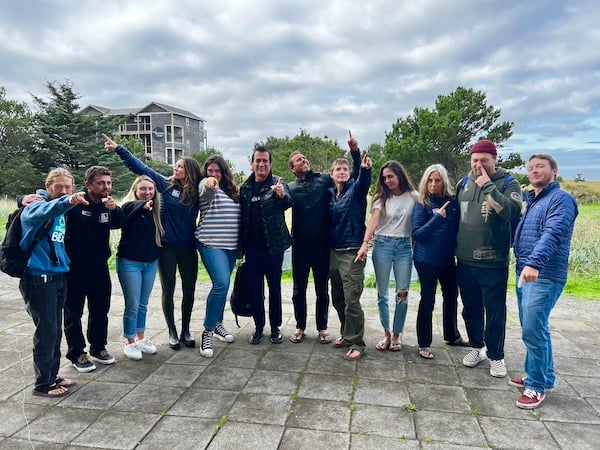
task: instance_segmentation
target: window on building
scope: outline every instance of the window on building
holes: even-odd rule
[[[166,125],[166,142],[184,143],[183,134],[183,128],[178,126]]]
[[[142,140],[145,148],[145,153],[148,157],[152,155],[152,142],[151,135],[149,134],[143,134],[139,136]]]
[[[174,166],[175,162],[182,157],[184,153],[182,148],[174,148],[168,147],[170,148],[166,148],[166,161],[168,165]]]

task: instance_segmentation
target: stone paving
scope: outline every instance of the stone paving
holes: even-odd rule
[[[121,331],[123,301],[119,284],[114,277],[108,349],[117,359],[117,363],[83,375],[76,372],[64,358],[60,374],[78,382],[67,397],[52,400],[32,396],[31,338],[33,326],[24,309],[18,290],[18,281],[0,273],[0,449],[279,449],[447,449],[470,448],[517,449],[584,449],[600,448],[600,303],[561,298],[551,318],[558,383],[538,410],[524,412],[514,405],[519,391],[507,385],[507,379],[491,378],[486,361],[476,368],[464,368],[461,361],[467,349],[445,346],[441,336],[441,305],[435,305],[433,361],[418,357],[415,328],[417,293],[411,292],[402,352],[379,352],[373,348],[381,336],[374,289],[366,289],[363,295],[368,353],[356,363],[343,360],[344,350],[318,343],[312,315],[304,343],[292,344],[287,337],[295,330],[290,283],[283,283],[284,308],[283,345],[272,345],[266,337],[258,347],[247,343],[253,328],[251,319],[241,318],[239,330],[228,309],[224,325],[235,334],[236,341],[228,345],[215,340],[215,356],[209,360],[200,356],[198,348],[173,351],[168,346],[157,281],[150,304],[147,335],[158,346],[158,353],[134,362],[124,358]],[[521,375],[524,354],[514,296],[509,296],[509,317],[507,326],[506,361],[510,377]],[[198,283],[192,331],[199,342],[208,283]],[[330,309],[330,333],[336,338],[339,325],[334,309]],[[310,311],[314,309],[314,294],[309,294]]]

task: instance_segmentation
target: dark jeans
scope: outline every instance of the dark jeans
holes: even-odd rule
[[[307,246],[299,244],[295,244],[292,249],[293,294],[292,297],[297,328],[306,331],[307,309],[306,295],[310,268],[312,268],[316,297],[316,326],[319,331],[327,329],[329,304],[328,281],[330,252],[327,246]]]
[[[282,322],[281,285],[282,266],[284,253],[283,252],[276,255],[270,255],[268,250],[248,248],[245,256],[249,286],[253,317],[256,329],[261,333],[265,325],[264,286],[264,279],[266,278],[269,291],[269,319],[271,331],[281,326]]]
[[[35,389],[41,391],[54,383],[59,370],[61,353],[60,348],[62,336],[62,313],[65,302],[67,286],[64,274],[59,274],[46,281],[42,277],[25,275],[20,279],[19,289],[25,302],[26,310],[32,319],[35,326],[33,337],[33,364],[35,376]]]
[[[168,327],[174,329],[175,327],[174,310],[174,294],[176,283],[176,273],[178,268],[181,279],[182,289],[182,300],[181,304],[182,318],[182,332],[189,332],[189,326],[194,303],[195,287],[197,279],[198,267],[198,255],[195,246],[171,245],[166,245],[161,248],[158,263],[158,269],[162,292],[162,307],[164,316]]]
[[[494,360],[504,359],[504,350],[506,315],[506,296],[508,273],[508,267],[496,268],[483,268],[464,264],[459,261],[457,268],[457,278],[463,303],[463,318],[465,322],[470,344],[474,348],[482,348],[487,345],[487,354],[489,359]]]
[[[110,308],[111,288],[111,282],[107,266],[99,267],[93,269],[77,267],[77,264],[72,264],[71,269],[67,276],[67,292],[64,316],[65,335],[68,346],[67,358],[74,363],[80,355],[85,352],[86,341],[83,334],[81,321],[86,297],[88,301],[88,313],[87,338],[90,345],[90,353],[96,354],[105,349],[107,342],[108,314]]]
[[[448,266],[442,267],[438,267],[428,264],[414,261],[414,265],[418,273],[421,288],[417,319],[417,329],[418,343],[419,347],[430,347],[432,340],[432,319],[435,303],[435,298],[438,281],[441,287],[443,302],[442,310],[443,314],[443,337],[445,341],[450,342],[456,341],[461,337],[457,325],[457,304],[458,290],[456,278],[456,267],[454,263]]]

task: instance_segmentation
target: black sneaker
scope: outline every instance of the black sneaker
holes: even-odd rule
[[[283,338],[278,328],[273,328],[272,330],[270,339],[271,343],[276,344],[280,344],[283,342]]]
[[[200,355],[209,358],[213,357],[213,350],[212,346],[213,336],[213,331],[205,329],[202,334],[201,346]]]
[[[263,335],[262,331],[260,331],[256,330],[251,336],[249,340],[250,344],[255,345],[257,345],[261,343],[263,336]]]
[[[106,349],[104,349],[97,353],[94,353],[90,352],[90,355],[91,359],[101,364],[108,365],[115,363],[115,358],[108,353]]]
[[[96,369],[96,367],[88,358],[87,354],[83,353],[78,358],[76,361],[72,362],[73,367],[80,373],[85,373],[90,372]]]

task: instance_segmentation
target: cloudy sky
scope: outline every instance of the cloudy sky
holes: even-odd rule
[[[489,104],[502,109],[502,120],[515,121],[514,135],[506,144],[505,151],[519,151],[525,158],[533,152],[549,152],[558,159],[561,175],[571,179],[580,170],[587,179],[600,179],[600,11],[595,0],[507,0],[503,1],[481,0],[222,0],[215,2],[188,0],[115,1],[21,0],[0,3],[0,86],[5,86],[8,99],[31,102],[31,93],[45,97],[44,81],[70,82],[81,96],[80,105],[95,104],[111,108],[142,107],[154,100],[186,109],[206,119],[209,145],[220,150],[235,163],[236,169],[248,172],[247,157],[255,142],[271,137],[292,137],[304,128],[314,136],[328,136],[344,144],[350,128],[363,148],[374,142],[381,143],[397,118],[409,116],[415,106],[432,108],[436,98],[463,86],[486,92]]]

